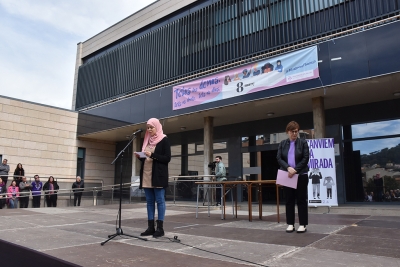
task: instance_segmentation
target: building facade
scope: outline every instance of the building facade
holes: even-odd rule
[[[398,129],[399,119],[400,90],[398,86],[400,79],[400,47],[399,34],[400,0],[229,0],[187,1],[159,0],[77,46],[73,109],[78,113],[77,132],[78,140],[115,143],[116,152],[124,147],[127,135],[140,128],[145,128],[146,121],[153,116],[160,119],[173,147],[173,158],[170,168],[171,175],[183,175],[193,171],[206,174],[210,172],[208,165],[216,155],[222,155],[231,176],[247,176],[242,169],[249,167],[260,167],[262,173],[249,175],[248,179],[275,179],[277,167],[276,156],[277,146],[287,123],[292,120],[299,122],[305,138],[332,138],[339,149],[336,158],[337,193],[339,203],[363,201],[366,185],[363,179],[365,166],[380,160],[400,164],[400,154],[396,153],[400,139]],[[186,91],[187,85],[196,82],[212,84],[211,78],[219,77],[216,81],[222,83],[226,73],[233,72],[229,79],[233,80],[238,69],[254,66],[253,73],[261,71],[260,63],[315,47],[318,72],[316,77],[231,97],[222,97],[194,105],[179,106],[172,100],[183,94],[194,91]],[[138,172],[137,162],[132,157],[132,150],[140,146],[140,137],[125,157],[127,166],[123,168],[123,179],[127,181]],[[274,196],[266,188],[265,201],[273,200]],[[379,159],[373,159],[374,152],[382,154]],[[371,151],[372,143],[377,150]],[[246,78],[244,73],[238,79]]]

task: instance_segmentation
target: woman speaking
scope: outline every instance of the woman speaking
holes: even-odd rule
[[[299,227],[296,233],[302,233],[306,232],[306,227],[308,224],[308,205],[307,201],[308,189],[308,174],[309,148],[306,140],[298,138],[300,125],[295,121],[291,121],[286,128],[286,132],[289,138],[281,141],[278,148],[277,159],[281,170],[287,171],[289,178],[292,178],[294,174],[298,174],[297,188],[295,189],[288,187],[284,187],[284,191],[286,198],[286,219],[288,226],[285,232],[294,232],[295,216],[295,201],[297,200],[299,223]]]
[[[134,155],[142,161],[140,173],[140,189],[144,188],[147,204],[148,226],[146,231],[141,234],[141,236],[146,236],[153,235],[153,237],[160,237],[164,235],[163,225],[166,207],[165,202],[165,189],[168,185],[168,164],[171,159],[171,150],[169,141],[167,137],[163,132],[161,123],[155,118],[150,118],[147,123],[147,130],[145,134],[142,150],[145,154],[147,158],[142,158],[137,154]],[[155,212],[155,202],[157,202],[158,219],[157,222],[157,229],[155,230],[154,218]]]

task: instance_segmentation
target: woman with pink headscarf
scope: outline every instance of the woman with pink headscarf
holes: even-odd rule
[[[171,159],[171,150],[169,141],[167,137],[163,132],[161,123],[155,118],[150,118],[147,123],[147,130],[145,134],[142,150],[145,154],[147,158],[140,158],[138,154],[134,154],[142,161],[140,173],[140,189],[144,188],[147,205],[148,227],[145,232],[141,233],[141,236],[146,236],[153,235],[153,237],[160,237],[164,235],[163,223],[164,221],[166,207],[165,202],[165,189],[168,185],[168,164]],[[157,222],[157,229],[155,229],[154,217],[155,213],[155,202],[157,202],[158,219]]]

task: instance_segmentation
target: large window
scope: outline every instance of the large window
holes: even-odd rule
[[[352,139],[349,145],[349,140],[345,140],[345,155],[349,159],[350,152],[352,155],[351,161],[355,171],[346,173],[346,180],[358,179],[361,181],[355,183],[356,186],[362,186],[363,198],[359,197],[355,199],[351,199],[352,201],[381,202],[391,203],[395,202],[400,203],[400,186],[400,120],[393,120],[389,121],[385,121],[361,124],[351,126]],[[344,161],[348,166],[347,170],[351,169],[350,163]]]

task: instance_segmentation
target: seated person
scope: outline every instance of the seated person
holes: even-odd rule
[[[384,198],[385,202],[390,202],[391,201],[391,197],[389,193],[389,191],[386,191],[384,195]]]

